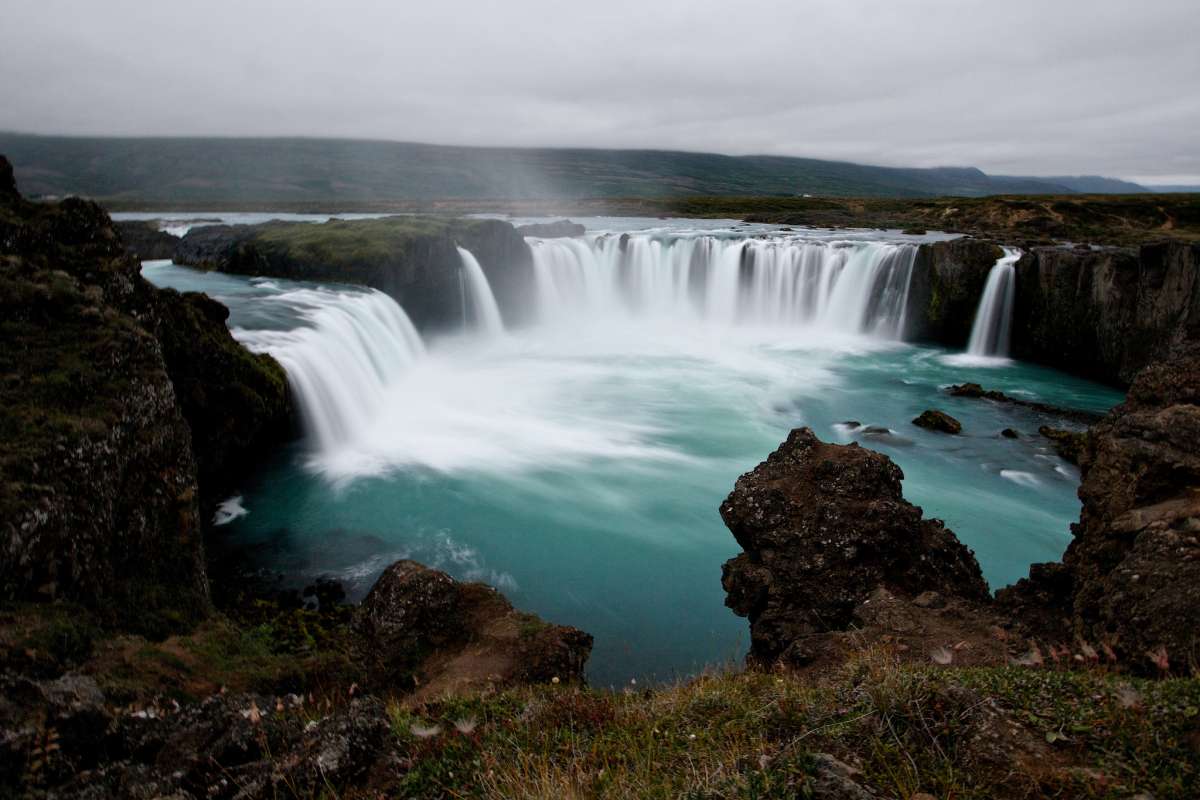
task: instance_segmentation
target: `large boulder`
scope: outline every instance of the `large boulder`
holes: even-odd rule
[[[887,456],[852,444],[847,446],[822,443],[809,428],[793,429],[786,441],[759,466],[741,477],[719,511],[744,552],[724,564],[722,583],[728,595],[725,603],[738,614],[749,618],[751,631],[750,661],[764,665],[779,661],[802,663],[811,657],[805,642],[809,637],[846,628],[853,621],[855,610],[879,588],[908,599],[932,591],[942,597],[987,602],[989,592],[973,553],[937,520],[924,519],[921,510],[902,499],[902,472]]]

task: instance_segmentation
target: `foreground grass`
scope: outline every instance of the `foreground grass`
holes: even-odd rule
[[[408,767],[403,794],[416,797],[639,798],[811,797],[821,779],[821,754],[832,754],[856,771],[856,780],[892,797],[909,798],[922,792],[940,798],[1041,797],[1126,797],[1144,792],[1156,798],[1193,797],[1197,791],[1200,681],[1188,678],[1148,683],[1098,672],[1039,671],[1016,667],[959,669],[902,667],[879,652],[865,654],[825,680],[762,673],[718,674],[663,689],[617,693],[556,686],[506,692],[483,698],[451,699],[413,711],[395,702],[390,709],[401,757]]]

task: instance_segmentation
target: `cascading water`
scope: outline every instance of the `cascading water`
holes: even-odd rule
[[[299,289],[263,298],[261,302],[281,303],[296,311],[307,324],[284,331],[265,329],[234,329],[233,334],[252,351],[271,353],[285,368],[309,432],[320,451],[331,451],[354,441],[385,404],[386,387],[426,352],[421,338],[402,308],[389,296],[377,291],[333,291],[318,289]]]
[[[473,328],[487,334],[496,334],[503,333],[504,327],[499,307],[483,270],[475,257],[465,248],[457,247],[461,260],[467,298]]]
[[[531,239],[541,318],[572,317],[581,313],[654,317],[680,317],[727,324],[794,325],[808,324],[848,333],[869,333],[885,338],[899,338],[903,333],[909,284],[917,248],[908,244],[799,241],[795,239],[755,239],[696,236],[665,239],[643,235],[623,237],[602,236],[591,239]]]
[[[1009,352],[1011,320],[1015,293],[1015,263],[1019,260],[1021,253],[1018,249],[1004,248],[1004,254],[990,270],[976,314],[967,349],[969,355],[987,357],[1007,357]]]

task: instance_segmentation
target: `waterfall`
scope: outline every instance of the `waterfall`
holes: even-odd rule
[[[909,285],[917,248],[907,244],[806,241],[794,238],[758,239],[699,236],[664,238],[644,234],[622,237],[600,236],[589,239],[528,239],[533,252],[539,316],[544,319],[575,318],[580,314],[687,318],[716,323],[785,326],[811,325],[835,331],[870,334],[891,340],[903,336]]]
[[[968,345],[968,354],[976,356],[1007,357],[1009,352],[1011,320],[1015,291],[1015,265],[1021,254],[1018,249],[1004,248],[1004,254],[990,270],[976,314]]]
[[[475,257],[466,248],[458,247],[462,265],[462,273],[466,280],[466,289],[474,328],[488,334],[496,334],[503,333],[504,327],[498,305],[485,274]]]
[[[271,353],[285,369],[308,431],[321,451],[330,451],[354,439],[386,403],[385,392],[388,384],[425,353],[423,342],[407,315],[391,297],[378,291],[351,292],[316,289],[299,289],[263,298],[261,303],[281,303],[298,310],[305,324],[287,331],[234,329],[233,334],[252,351]]]

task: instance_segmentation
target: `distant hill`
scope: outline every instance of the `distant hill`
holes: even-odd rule
[[[82,138],[0,133],[0,151],[12,160],[21,190],[32,196],[80,194],[123,204],[194,204],[196,208],[244,204],[355,203],[481,199],[563,199],[672,197],[712,195],[878,197],[980,196],[999,194],[1065,194],[1079,191],[1065,181],[1084,182],[1090,192],[1094,181],[1110,182],[1121,191],[1143,191],[1142,187],[1102,178],[1051,179],[991,176],[971,167],[897,168],[778,156],[733,156],[673,151],[633,150],[482,148],[376,141],[282,138]]]
[[[1133,182],[1100,176],[1090,176],[1059,176],[1035,178],[1025,178],[1025,180],[1040,180],[1058,184],[1078,193],[1091,194],[1124,194],[1147,193],[1151,188]]]

